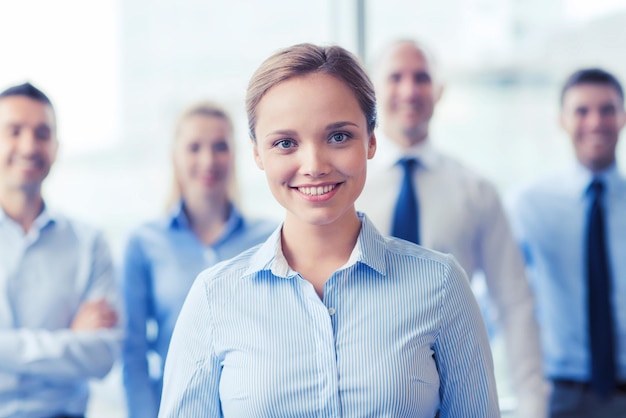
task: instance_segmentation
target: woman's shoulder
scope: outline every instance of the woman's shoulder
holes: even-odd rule
[[[164,219],[154,219],[142,222],[128,229],[124,240],[126,243],[139,242],[149,242],[158,237],[163,237],[168,229],[168,226]]]
[[[458,264],[451,255],[436,251],[408,241],[395,237],[381,234],[365,214],[360,214],[363,221],[362,238],[362,245],[363,256],[367,262],[383,270],[388,268],[399,269],[407,269],[407,271],[416,271],[422,268],[427,264],[432,268],[437,267],[441,269],[448,269],[455,268]]]
[[[422,264],[424,263],[436,265],[443,267],[446,266],[450,267],[455,265],[455,260],[452,255],[427,248],[399,238],[389,236],[385,238],[386,246],[389,256],[405,263],[415,263]]]
[[[249,248],[231,258],[221,261],[214,265],[206,269],[199,274],[198,279],[203,281],[208,284],[222,284],[216,282],[228,282],[245,276],[250,267],[251,260],[255,255],[263,244],[261,243]]]
[[[142,222],[127,230],[121,240],[124,253],[154,253],[155,251],[158,253],[175,245],[176,240],[173,237],[173,230],[174,232],[173,222],[171,217],[162,217]]]
[[[420,286],[434,286],[442,290],[450,286],[469,284],[467,276],[457,260],[452,254],[445,253],[434,250],[394,237],[385,237],[387,252],[386,261],[388,272],[395,277],[410,281],[419,279]]]

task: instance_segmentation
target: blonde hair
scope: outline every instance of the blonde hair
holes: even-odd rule
[[[175,125],[173,145],[175,145],[179,135],[182,124],[192,117],[196,116],[211,117],[220,119],[226,122],[231,132],[229,142],[232,158],[231,172],[229,174],[228,194],[227,198],[231,203],[236,204],[239,200],[236,176],[235,141],[234,136],[234,126],[231,118],[224,108],[215,103],[207,101],[202,101],[194,104],[186,108],[178,117]],[[167,201],[167,209],[169,210],[180,202],[182,195],[181,185],[174,168],[171,193]]]
[[[248,85],[246,99],[246,107],[250,139],[256,141],[255,131],[257,116],[256,112],[258,104],[266,93],[274,86],[291,78],[312,73],[322,73],[335,77],[346,84],[354,94],[366,118],[369,134],[373,132],[376,126],[376,102],[373,84],[356,56],[340,46],[331,46],[325,47],[304,43],[285,48],[275,53],[263,62],[253,75]]]

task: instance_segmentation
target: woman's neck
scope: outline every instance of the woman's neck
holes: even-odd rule
[[[185,198],[183,208],[192,230],[204,244],[210,245],[216,241],[223,233],[227,221],[230,215],[231,206],[227,198],[219,199],[191,199]]]
[[[314,286],[318,294],[322,297],[324,284],[332,274],[347,262],[355,246],[361,227],[361,223],[355,211],[347,214],[336,222],[326,225],[311,225],[289,217],[285,222],[282,233],[282,251],[291,268],[299,273]]]

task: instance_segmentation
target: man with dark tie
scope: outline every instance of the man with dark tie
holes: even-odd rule
[[[376,84],[381,124],[377,137],[380,152],[370,163],[365,189],[357,202],[357,208],[365,212],[381,231],[419,243],[426,247],[453,254],[470,277],[479,272],[484,274],[489,294],[504,334],[510,373],[518,402],[517,416],[525,418],[545,417],[547,412],[547,385],[543,377],[538,327],[534,315],[534,301],[527,278],[522,256],[512,234],[496,189],[491,183],[459,162],[439,152],[433,145],[429,136],[429,125],[442,91],[442,85],[431,54],[422,45],[410,40],[401,40],[393,43],[385,49],[374,66],[372,75]]]
[[[623,90],[618,80],[605,70],[591,68],[578,71],[569,77],[562,88],[560,119],[561,126],[571,139],[576,159],[571,168],[527,187],[517,194],[512,207],[514,227],[526,254],[532,283],[536,293],[544,354],[544,368],[553,385],[550,407],[551,417],[626,417],[626,179],[618,170],[616,164],[616,146],[626,119]]]

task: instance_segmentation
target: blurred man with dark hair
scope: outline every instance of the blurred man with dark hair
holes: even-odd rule
[[[552,417],[626,417],[626,178],[618,171],[616,163],[616,147],[626,119],[622,86],[613,75],[601,69],[592,68],[577,71],[568,78],[562,89],[560,119],[561,126],[571,139],[576,158],[574,166],[526,188],[517,195],[512,208],[515,229],[525,252],[538,303],[538,315],[542,332],[545,370],[553,385],[550,407]]]
[[[379,152],[370,163],[366,185],[356,207],[364,211],[382,231],[442,252],[454,254],[470,278],[476,273],[483,273],[491,300],[504,336],[513,386],[518,399],[517,416],[525,418],[540,418],[547,414],[547,386],[543,378],[538,328],[534,315],[534,300],[525,272],[523,258],[516,244],[498,194],[493,184],[458,161],[438,151],[433,144],[429,133],[430,123],[443,89],[440,72],[433,57],[425,47],[412,40],[399,40],[384,50],[374,66],[373,73],[379,105],[381,125],[377,135]]]
[[[104,377],[111,368],[120,348],[122,333],[117,325],[119,300],[109,249],[101,234],[87,226],[69,219],[47,207],[42,196],[42,185],[56,158],[58,146],[55,115],[52,104],[44,92],[27,83],[9,88],[0,95],[0,416],[21,418],[84,417],[88,398],[88,379]]]

